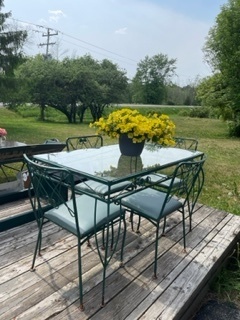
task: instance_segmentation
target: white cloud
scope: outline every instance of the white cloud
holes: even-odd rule
[[[122,27],[124,28],[121,28],[115,31],[115,34],[119,34],[123,35],[127,33],[127,27]]]
[[[48,10],[49,15],[50,13],[49,20],[52,21],[53,21],[57,23],[58,22],[60,18],[65,17],[67,16],[62,12],[64,11],[60,10]]]

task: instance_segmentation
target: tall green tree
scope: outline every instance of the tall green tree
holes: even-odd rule
[[[219,72],[211,76],[206,77],[201,80],[197,88],[197,97],[203,107],[204,106],[209,107],[215,109],[215,113],[216,115],[220,114],[224,120],[232,120],[232,111],[230,107],[230,101],[228,101],[230,96],[228,90],[228,88],[225,83],[221,73]]]
[[[152,57],[146,56],[144,60],[140,61],[138,65],[136,74],[133,80],[132,86],[133,96],[133,101],[137,103],[154,104],[160,104],[164,101],[166,93],[166,86],[170,81],[171,77],[175,74],[176,65],[175,67],[176,59],[169,59],[167,55],[161,54],[157,54]]]
[[[15,95],[15,103],[24,103],[28,102],[39,106],[41,111],[40,114],[40,119],[44,121],[44,112],[46,107],[50,104],[50,100],[56,97],[60,98],[60,90],[57,91],[56,83],[60,77],[62,80],[62,74],[59,76],[58,63],[56,60],[52,60],[44,59],[43,55],[38,55],[28,59],[17,69],[16,74],[16,78],[18,82],[18,90]]]
[[[24,31],[18,30],[11,30],[11,26],[5,21],[11,17],[11,12],[5,13],[2,12],[4,5],[4,1],[0,0],[0,81],[2,96],[1,102],[6,94],[5,90],[14,86],[13,76],[14,74],[14,69],[23,61],[24,55],[22,50],[24,42],[27,38],[27,32],[23,30]]]
[[[44,121],[44,111],[47,106],[57,109],[65,115],[70,123],[76,122],[77,103],[81,100],[80,96],[88,85],[91,80],[89,74],[86,74],[79,64],[77,59],[64,59],[62,62],[55,59],[45,59],[42,55],[38,55],[29,59],[19,67],[16,73],[16,76],[20,84],[19,87],[18,95],[22,100],[22,102],[29,102],[40,106],[41,113],[40,114],[40,119]]]
[[[41,107],[41,120],[44,120],[44,111],[47,106],[52,107],[64,113],[70,123],[75,123],[78,115],[81,123],[83,120],[84,112],[89,108],[92,115],[93,121],[98,120],[102,115],[105,107],[111,103],[115,103],[121,101],[121,95],[127,85],[127,79],[123,71],[118,70],[117,66],[107,60],[100,62],[87,55],[79,58],[72,59],[66,58],[62,61],[58,61],[54,59],[44,59],[42,55],[38,55],[29,59],[18,68],[16,75],[19,82],[19,90],[17,94],[19,101],[26,102],[30,102]]]
[[[232,118],[234,130],[231,131],[235,135],[240,136],[240,0],[229,0],[226,4],[221,7],[221,11],[217,17],[214,26],[210,29],[204,49],[206,61],[212,66],[214,73],[221,73],[221,83],[224,83],[225,91],[225,102],[227,107],[231,109],[232,113]]]
[[[122,102],[128,84],[126,75],[126,71],[119,70],[118,65],[113,63],[109,59],[104,59],[102,62],[98,63],[98,67],[92,70],[95,74],[95,78],[98,85],[96,89],[96,96],[93,96],[93,98],[89,105],[93,120],[96,121],[103,115],[104,109],[108,106],[113,103],[117,103]]]

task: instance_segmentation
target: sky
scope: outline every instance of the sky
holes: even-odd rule
[[[35,55],[39,53],[46,53],[47,32],[54,34],[50,38],[49,52],[56,58],[61,59],[67,56],[71,58],[89,54],[96,60],[108,59],[117,64],[120,69],[125,70],[129,79],[133,78],[136,72],[138,63],[147,56],[152,57],[157,54],[167,55],[169,59],[176,59],[176,72],[177,76],[173,79],[176,84],[183,86],[194,82],[197,78],[201,78],[211,74],[211,68],[204,61],[203,47],[210,28],[214,25],[216,17],[220,13],[222,5],[227,4],[229,0],[20,0],[4,0],[3,12],[11,11],[12,15],[9,23],[17,24],[18,28],[24,27],[29,31],[30,37],[24,49],[28,55]]]

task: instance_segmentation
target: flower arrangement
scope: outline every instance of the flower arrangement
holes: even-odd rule
[[[167,115],[163,114],[160,115],[156,113],[149,114],[146,116],[142,115],[141,113],[134,109],[123,108],[113,112],[105,119],[101,118],[97,121],[91,124],[90,123],[90,127],[96,127],[99,134],[105,134],[113,138],[118,138],[122,134],[127,134],[128,138],[132,139],[134,143],[138,143],[146,140],[151,142],[156,143],[163,145],[174,145],[175,143],[173,139],[175,128],[174,124]]]
[[[0,137],[5,137],[7,135],[7,131],[3,128],[0,128]]]

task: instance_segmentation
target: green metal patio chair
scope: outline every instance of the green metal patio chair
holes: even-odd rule
[[[178,148],[183,149],[189,150],[196,151],[198,146],[198,140],[192,138],[178,137],[174,137],[175,145],[174,147]],[[166,175],[165,174],[161,174],[155,173],[150,175],[149,174],[148,179],[152,181],[150,182],[156,183],[158,180],[161,187],[168,188],[171,180],[169,179],[165,179],[166,177]],[[176,178],[175,182],[176,184],[180,182]]]
[[[172,173],[171,174],[159,173],[154,173],[152,174],[145,176],[147,177],[142,177],[142,179],[145,179],[152,183],[155,187],[157,185],[163,188],[167,188],[170,186]],[[175,142],[175,146],[173,147],[189,150],[196,151],[198,146],[198,140],[193,138],[178,137],[174,137]],[[174,183],[177,187],[180,182],[179,178],[176,177]],[[133,217],[131,214],[130,219],[131,225],[133,231]],[[140,219],[139,221],[139,226],[140,224]]]
[[[198,161],[181,162],[176,168],[172,177],[168,188],[164,190],[160,190],[147,187],[137,192],[137,190],[132,194],[122,198],[122,205],[129,209],[131,213],[136,214],[147,219],[156,227],[155,247],[154,270],[153,278],[157,278],[157,269],[158,249],[160,222],[164,219],[163,230],[163,234],[165,231],[166,221],[166,217],[176,211],[176,210],[182,212],[183,234],[184,251],[186,249],[185,222],[185,210],[187,207],[190,212],[192,208],[190,205],[190,199],[194,199],[195,202],[202,190],[204,177],[203,166],[205,159],[202,159]],[[192,225],[191,221],[193,213],[189,212],[190,226],[190,231]],[[179,179],[180,183],[176,185],[175,183],[175,179]]]
[[[103,138],[101,135],[95,134],[97,135],[89,135],[73,136],[69,137],[66,139],[66,143],[67,151],[71,152],[72,151],[80,149],[97,148],[99,148],[103,146]],[[86,180],[87,179],[79,175],[75,175],[74,178],[75,184],[81,183],[82,182]]]
[[[42,229],[45,222],[50,221],[68,231],[77,237],[78,249],[79,288],[80,304],[80,309],[84,310],[83,301],[82,259],[81,254],[81,247],[90,237],[95,236],[97,249],[103,268],[102,303],[104,307],[105,283],[106,269],[115,251],[121,235],[122,241],[120,259],[122,263],[123,256],[123,249],[126,232],[125,213],[121,206],[113,203],[106,203],[100,198],[96,198],[86,195],[77,196],[75,192],[75,187],[72,173],[66,169],[46,166],[31,160],[25,155],[24,156],[29,171],[34,192],[34,197],[32,200],[32,204],[39,228],[39,230],[31,269],[34,270],[37,253],[40,254],[42,237]],[[111,236],[111,229],[114,222],[117,230],[114,240]],[[71,193],[71,200],[66,200],[66,190]],[[123,228],[123,234],[120,233]]]
[[[97,134],[98,135],[92,135],[76,136],[68,137],[66,140],[67,151],[71,151],[79,149],[96,148],[102,147],[103,145],[103,138],[102,136]]]
[[[174,137],[175,145],[176,148],[186,149],[188,150],[192,150],[196,151],[198,147],[198,141],[197,139],[181,137]]]
[[[198,146],[198,140],[192,138],[178,137],[174,137],[175,143],[176,143],[174,147],[189,150],[196,151]],[[167,176],[166,174],[159,173],[155,173],[144,177],[153,183],[157,183],[158,182],[160,186],[164,188],[168,188],[170,183],[171,179],[167,179],[166,180]],[[177,180],[176,178],[175,183],[178,184],[179,182],[178,178]]]
[[[44,144],[56,144],[61,142],[56,138],[50,138],[46,140],[45,139]]]
[[[112,194],[128,188],[132,186],[131,182],[127,181],[122,182],[111,186],[111,189],[109,190],[108,186],[99,182],[91,180],[87,180],[83,178],[79,180],[75,178],[75,192],[81,194],[83,190],[85,191],[94,193],[104,197],[110,192]],[[103,146],[103,136],[96,134],[98,135],[92,135],[76,136],[67,138],[66,143],[68,152],[79,149],[98,148]],[[106,177],[106,180],[112,180],[112,177]]]

